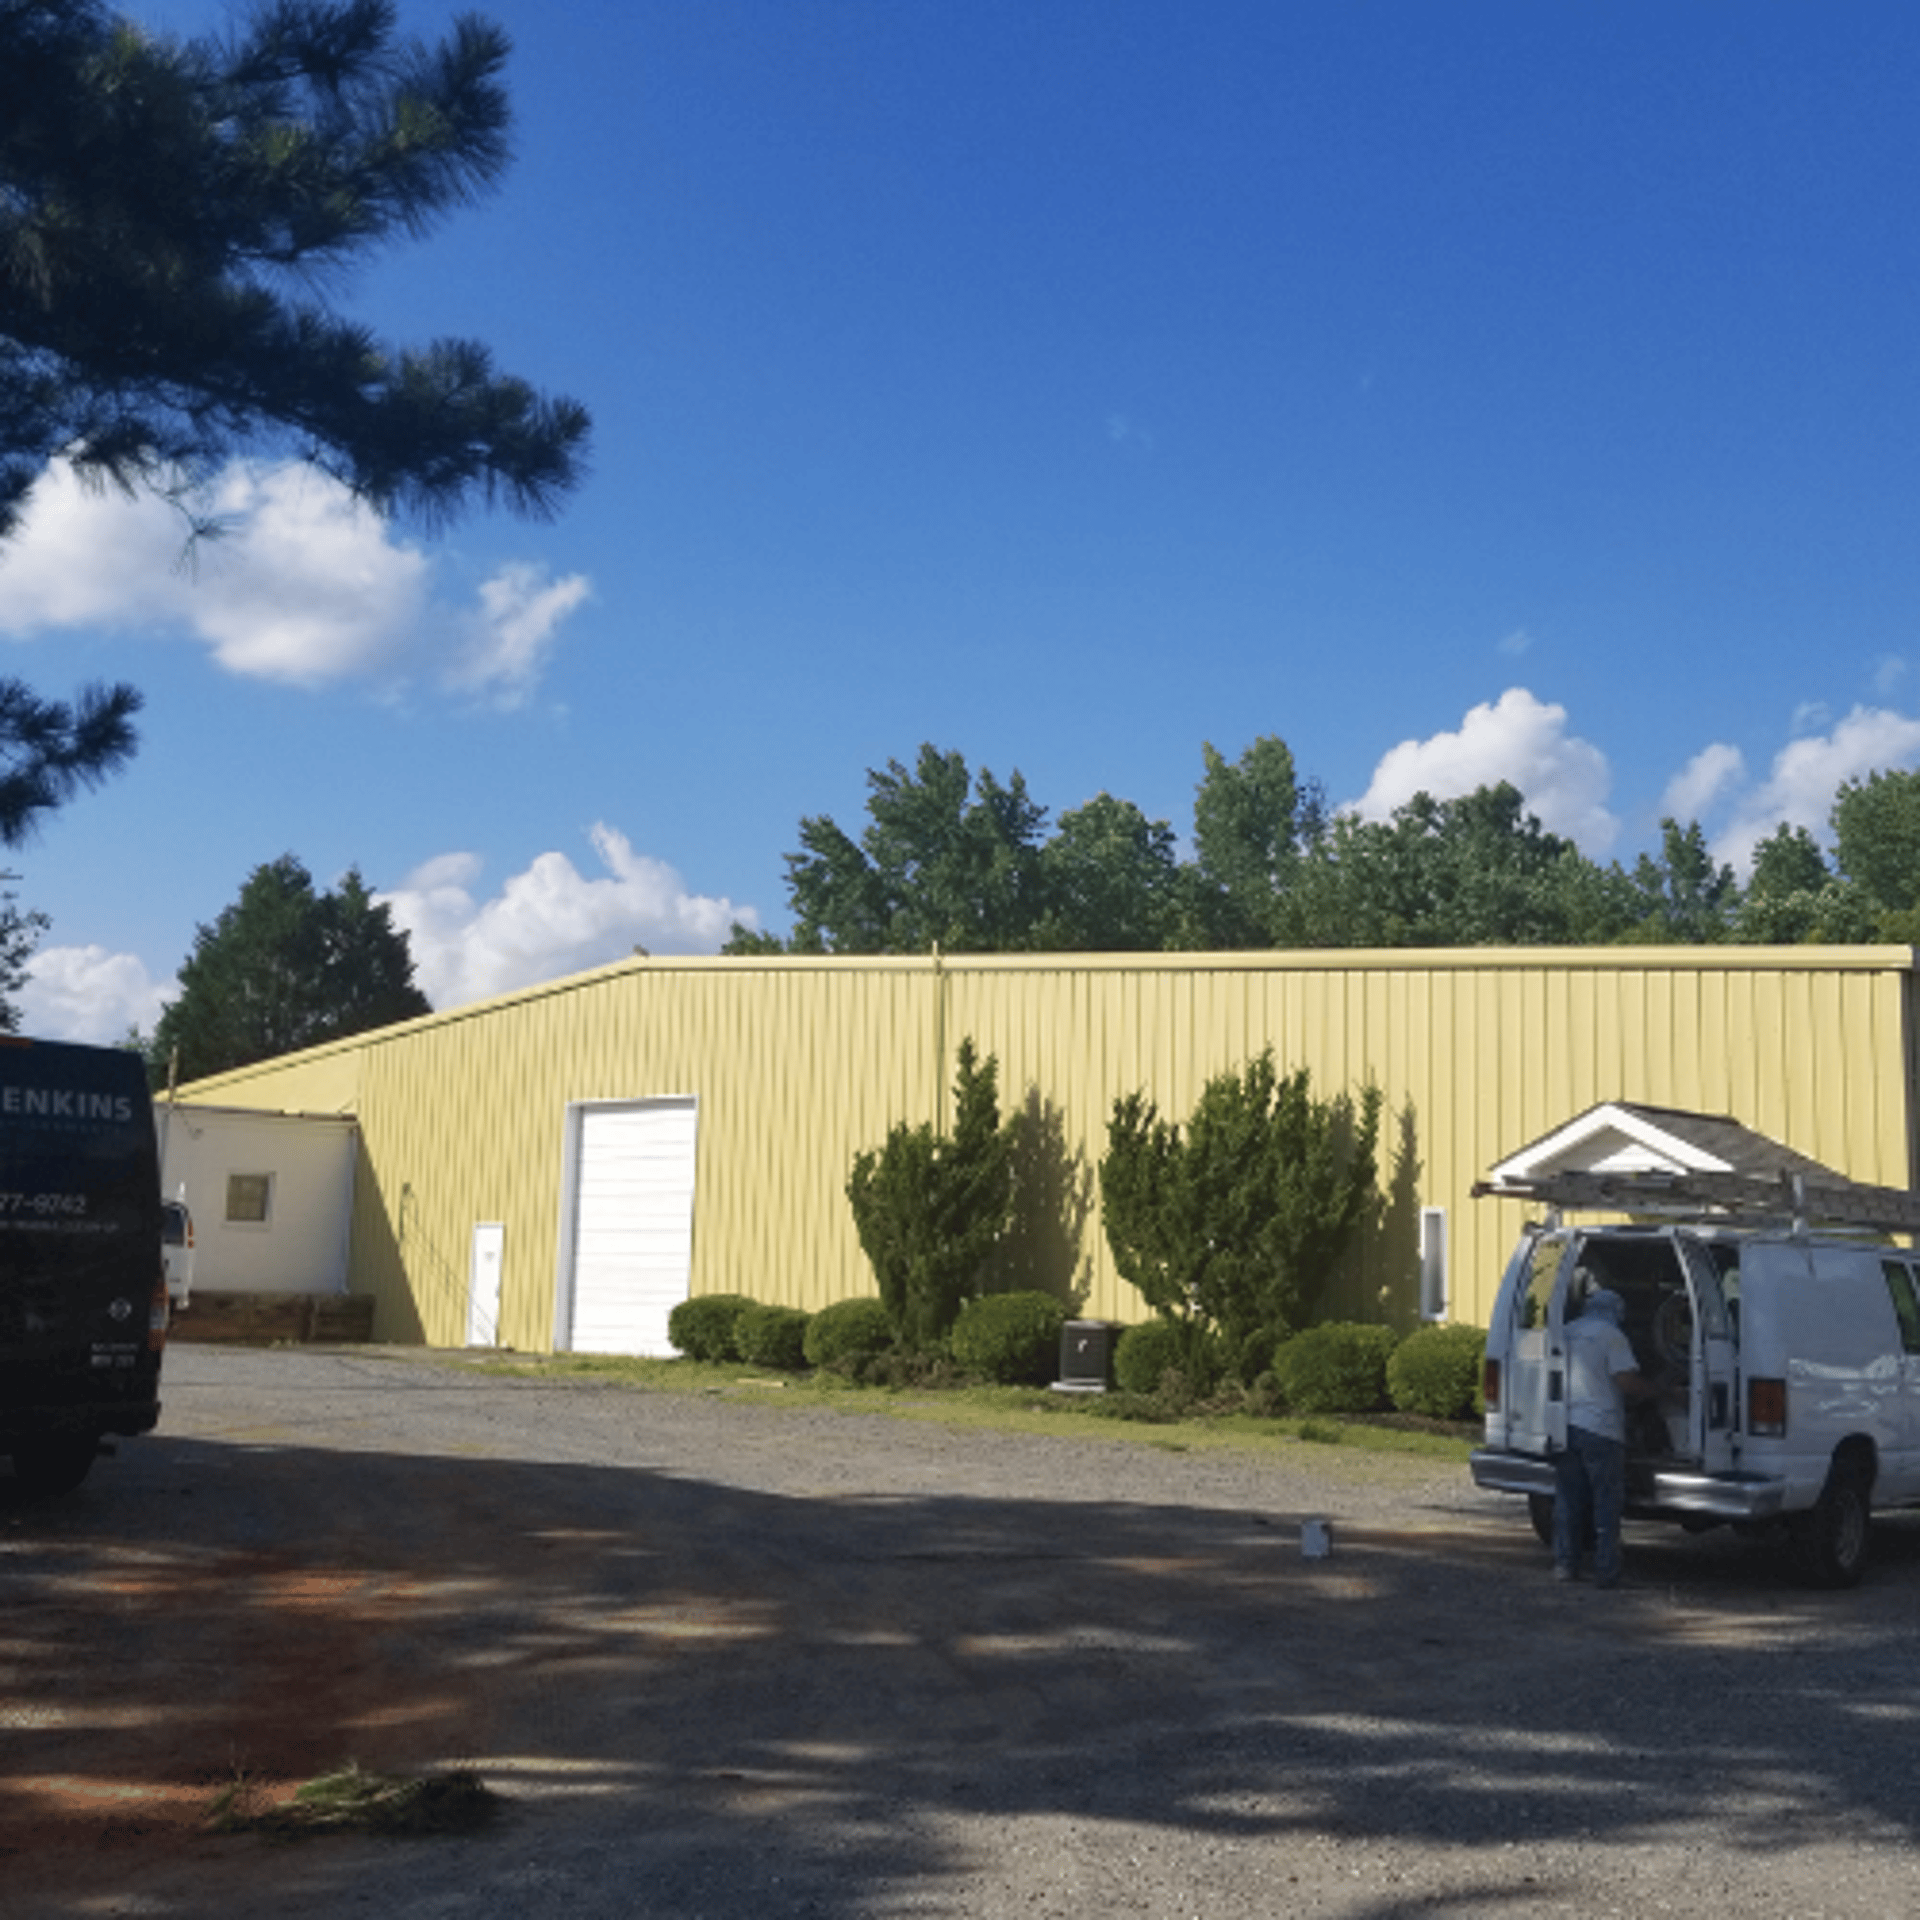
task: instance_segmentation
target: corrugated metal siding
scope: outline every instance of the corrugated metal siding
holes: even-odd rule
[[[1401,1172],[1393,1217],[1339,1297],[1344,1311],[1404,1310],[1414,1284],[1418,1206],[1447,1208],[1454,1312],[1483,1321],[1521,1209],[1466,1196],[1494,1160],[1600,1100],[1622,1098],[1727,1113],[1862,1180],[1903,1186],[1911,1179],[1912,952],[1900,949],[1623,949],[1459,952],[638,961],[198,1086],[195,1098],[334,1111],[349,1092],[364,1144],[354,1223],[354,1287],[377,1293],[379,1337],[454,1344],[463,1336],[470,1228],[481,1219],[507,1223],[501,1338],[528,1350],[551,1342],[566,1104],[574,1100],[696,1095],[700,1102],[693,1287],[815,1307],[872,1287],[843,1192],[850,1159],[895,1123],[944,1116],[955,1048],[965,1034],[1000,1059],[1003,1104],[1032,1105],[1052,1130],[1055,1225],[1025,1251],[1089,1285],[1088,1312],[1133,1320],[1141,1305],[1114,1274],[1097,1217],[1097,1167],[1113,1098],[1142,1087],[1168,1117],[1184,1118],[1205,1081],[1271,1044],[1281,1068],[1308,1067],[1321,1094],[1380,1084],[1388,1105],[1382,1175]]]

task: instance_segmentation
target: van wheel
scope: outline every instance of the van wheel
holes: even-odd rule
[[[1859,1583],[1867,1563],[1871,1526],[1869,1483],[1857,1467],[1836,1461],[1815,1507],[1793,1518],[1789,1528],[1796,1561],[1803,1578],[1813,1586],[1830,1589],[1849,1588]]]
[[[1534,1532],[1542,1544],[1552,1548],[1554,1540],[1555,1501],[1553,1495],[1536,1493],[1527,1495],[1528,1514]]]
[[[33,1496],[65,1494],[78,1488],[85,1480],[98,1451],[98,1437],[90,1433],[50,1435],[18,1443],[13,1450],[14,1478]]]

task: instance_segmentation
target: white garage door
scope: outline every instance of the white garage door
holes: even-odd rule
[[[696,1102],[690,1098],[576,1107],[569,1328],[564,1344],[573,1351],[664,1356],[674,1352],[667,1334],[668,1314],[689,1295],[695,1164]]]

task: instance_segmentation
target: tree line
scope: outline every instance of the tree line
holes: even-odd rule
[[[957,752],[923,744],[912,768],[896,760],[868,773],[867,820],[857,839],[826,814],[801,819],[798,850],[784,856],[792,930],[785,938],[735,925],[724,951],[732,955],[960,952],[1465,947],[1486,945],[1920,943],[1920,772],[1881,771],[1842,784],[1831,805],[1832,855],[1806,828],[1783,823],[1759,845],[1747,879],[1714,857],[1700,823],[1663,820],[1659,851],[1603,864],[1544,826],[1512,783],[1497,782],[1455,799],[1419,794],[1381,821],[1333,811],[1319,782],[1301,777],[1284,740],[1263,735],[1232,760],[1206,744],[1185,855],[1170,824],[1105,791],[1052,823],[1017,770],[1004,783]]]

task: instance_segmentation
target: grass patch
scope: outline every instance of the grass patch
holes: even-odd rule
[[[1479,1428],[1384,1414],[1364,1417],[1261,1415],[1215,1404],[1172,1409],[1156,1398],[1115,1390],[1104,1394],[1058,1393],[1026,1386],[868,1387],[828,1371],[782,1375],[781,1404],[820,1407],[849,1414],[926,1421],[957,1429],[1077,1435],[1150,1445],[1163,1450],[1269,1450],[1277,1444],[1337,1445],[1345,1449],[1464,1462],[1479,1438]],[[766,1404],[771,1381],[764,1370],[686,1360],[587,1355],[489,1357],[478,1361],[449,1354],[428,1356],[485,1373],[522,1378],[595,1380],[639,1390],[690,1393]]]
[[[244,1779],[237,1779],[216,1798],[209,1813],[209,1826],[219,1832],[252,1832],[290,1839],[345,1832],[401,1837],[475,1833],[492,1822],[500,1809],[500,1798],[473,1772],[463,1769],[421,1776],[383,1775],[351,1763],[298,1787],[292,1799],[251,1811]]]

